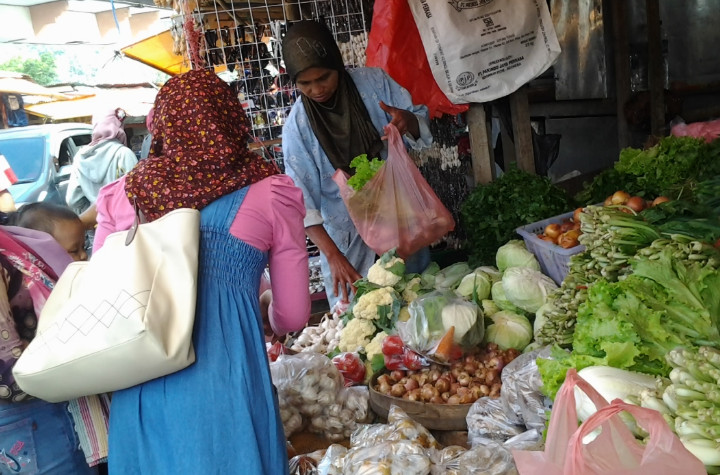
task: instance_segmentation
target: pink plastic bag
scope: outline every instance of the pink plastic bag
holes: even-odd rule
[[[617,398],[610,405],[585,381],[577,375],[576,370],[572,369],[567,372],[566,380],[558,393],[552,413],[544,452],[512,451],[520,475],[675,475],[681,473],[685,475],[704,475],[706,471],[701,461],[692,455],[672,432],[666,422],[657,411],[627,404]],[[575,385],[583,390],[593,402],[598,410],[578,428],[574,394]],[[618,416],[623,411],[630,413],[649,434],[649,440],[645,446],[641,445]],[[602,428],[600,434],[589,443],[583,443],[583,439],[598,428]]]
[[[570,440],[568,448],[569,455],[565,465],[565,475],[642,475],[646,474],[659,475],[703,475],[707,473],[702,462],[689,452],[667,424],[658,411],[628,404],[616,398],[610,405],[599,410],[584,422]],[[649,433],[649,439],[643,447],[624,424],[610,428],[608,422],[620,420],[617,416],[622,411],[630,413],[641,427]],[[584,445],[583,438],[600,427],[602,432],[590,443]]]
[[[720,138],[720,119],[703,122],[697,122],[688,124],[682,123],[674,125],[671,129],[671,134],[674,136],[689,136],[703,139],[707,142],[711,142],[716,139]]]
[[[422,248],[436,241],[454,229],[455,224],[451,215],[426,181],[407,153],[401,137],[396,127],[388,124],[384,129],[389,141],[388,158],[372,179],[360,190],[356,191],[347,185],[348,175],[340,169],[334,174],[333,179],[340,189],[340,194],[347,207],[352,220],[365,243],[379,255],[395,247],[399,256],[406,258]]]
[[[513,456],[520,475],[563,475],[566,458],[568,454],[568,442],[574,433],[578,431],[578,419],[576,411],[575,392],[576,385],[588,396],[598,410],[609,405],[607,401],[588,383],[578,375],[576,369],[569,369],[565,381],[557,393],[551,415],[544,451],[534,451],[512,450]],[[619,421],[620,426],[624,424]]]

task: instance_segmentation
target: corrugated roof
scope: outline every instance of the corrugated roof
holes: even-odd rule
[[[145,117],[154,103],[157,90],[151,87],[141,87],[117,88],[98,90],[96,95],[67,100],[48,102],[25,106],[25,112],[47,118],[53,121],[66,120],[85,117],[90,117],[97,111],[107,107],[121,107],[126,111],[129,117]]]

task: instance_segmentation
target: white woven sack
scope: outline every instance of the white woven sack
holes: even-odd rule
[[[200,212],[192,209],[178,209],[152,222],[108,236],[103,247],[87,262],[71,263],[60,278],[42,310],[36,335],[14,366],[13,374],[20,388],[29,394],[51,402],[70,400],[78,397],[123,389],[183,369],[195,361],[192,337],[196,300]]]

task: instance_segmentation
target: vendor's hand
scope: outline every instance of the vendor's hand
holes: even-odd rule
[[[390,124],[394,125],[398,130],[401,136],[409,133],[416,139],[418,139],[420,135],[419,130],[419,126],[417,118],[412,112],[387,105],[383,101],[379,101],[379,105],[381,109],[391,116]],[[387,138],[385,134],[382,138],[383,140]]]
[[[337,254],[336,256],[328,258],[328,261],[333,281],[333,287],[335,294],[344,302],[349,302],[349,296],[350,292],[355,290],[354,283],[362,277],[350,263],[345,256],[341,254]]]

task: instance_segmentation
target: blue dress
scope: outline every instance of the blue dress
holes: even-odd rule
[[[258,300],[260,276],[266,264],[267,255],[230,234],[230,226],[247,192],[247,187],[216,200],[201,211],[201,231],[197,307],[193,338],[197,362],[183,370],[113,394],[111,408],[109,443],[109,470],[111,474],[280,474],[288,474],[286,444],[268,364]]]

